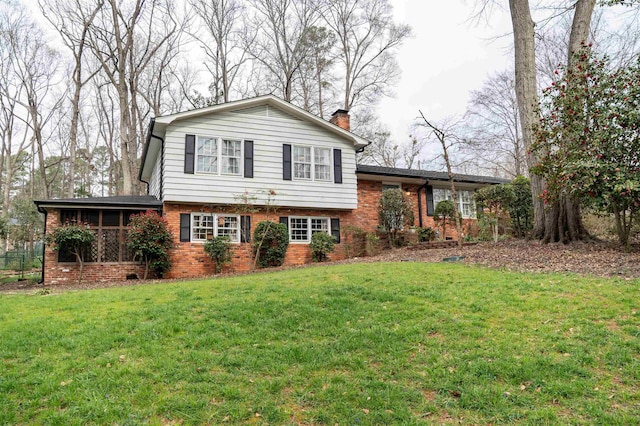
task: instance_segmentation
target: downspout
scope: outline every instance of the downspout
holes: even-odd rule
[[[364,152],[365,148],[367,148],[370,144],[371,146],[372,142],[368,142],[367,145],[364,146],[356,150],[356,153],[360,153]]]
[[[429,180],[426,180],[424,184],[419,187],[418,188],[417,192],[418,200],[418,207],[419,223],[419,227],[422,228],[423,227],[422,210],[421,191],[425,189],[425,198],[426,196],[426,188],[429,184]]]
[[[39,212],[44,214],[44,223],[43,238],[42,269],[41,274],[41,278],[38,284],[44,285],[45,275],[45,260],[46,242],[47,222],[47,218],[48,214],[47,210],[42,208],[43,207],[38,206],[37,209]]]

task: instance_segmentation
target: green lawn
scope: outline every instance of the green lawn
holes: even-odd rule
[[[640,282],[561,275],[518,274],[452,264],[390,263],[329,266],[221,279],[40,295],[0,295],[0,424],[315,424],[501,424],[640,424]]]

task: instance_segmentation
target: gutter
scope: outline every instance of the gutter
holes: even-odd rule
[[[43,242],[43,250],[41,278],[38,284],[44,285],[45,275],[45,260],[46,242],[47,220],[48,213],[47,210],[38,205],[37,209],[39,212],[44,214],[44,219]]]

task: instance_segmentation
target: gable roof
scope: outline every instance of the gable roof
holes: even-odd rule
[[[418,170],[386,167],[360,164],[357,165],[356,173],[360,174],[406,178],[413,178],[443,181],[449,181],[448,173],[444,172],[425,170]],[[454,182],[469,183],[500,184],[510,182],[506,179],[486,176],[461,174],[454,173]]]
[[[257,106],[268,105],[278,108],[295,117],[316,125],[338,136],[351,142],[355,148],[359,149],[369,145],[368,141],[332,123],[306,111],[282,99],[270,94],[226,103],[152,118],[150,123],[146,142],[141,160],[139,179],[144,182],[150,179],[152,170],[157,158],[166,129],[171,124],[177,121],[206,115],[249,108]]]

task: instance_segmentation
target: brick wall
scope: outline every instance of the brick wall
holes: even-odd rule
[[[127,279],[127,275],[135,274],[139,277],[143,277],[144,273],[144,266],[138,263],[131,262],[121,263],[85,263],[83,270],[83,280],[88,282],[95,281],[105,282],[108,281],[123,281]],[[44,256],[44,282],[47,284],[64,284],[77,282],[79,274],[79,266],[75,263],[58,263],[58,252],[51,249],[50,245],[45,245]],[[58,209],[49,209],[47,215],[46,224],[47,234],[60,225],[60,213]]]
[[[171,278],[180,278],[204,276],[213,274],[215,265],[204,252],[203,244],[199,242],[179,242],[180,214],[198,212],[225,213],[238,214],[237,208],[227,206],[195,205],[167,203],[164,207],[164,215],[174,236],[175,247],[171,252],[172,267],[166,277]],[[264,211],[259,211],[251,214],[251,233],[252,237],[258,223],[265,220],[279,221],[280,216],[313,216],[335,218],[340,218],[341,226],[341,239],[344,238],[344,227],[354,219],[351,211],[296,209],[278,208],[276,212],[269,215]],[[221,272],[238,272],[251,270],[252,266],[251,255],[251,243],[233,244],[233,254],[231,264],[225,266]],[[290,243],[287,250],[284,265],[298,265],[312,262],[309,245],[305,243]],[[329,260],[340,260],[344,258],[344,244],[335,244],[335,251],[329,255]]]

